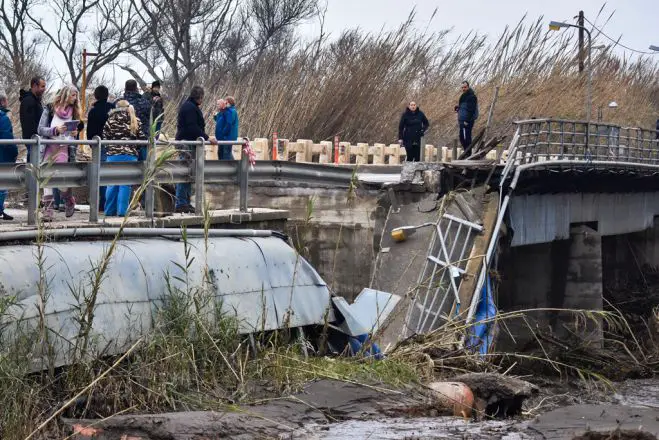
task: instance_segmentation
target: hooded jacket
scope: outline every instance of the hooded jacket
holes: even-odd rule
[[[115,108],[115,104],[109,103],[106,99],[95,102],[88,114],[88,119],[87,138],[91,139],[95,136],[103,137],[103,130],[109,115],[109,112]]]
[[[20,108],[19,112],[22,134],[22,138],[29,139],[38,133],[39,122],[43,112],[43,105],[41,99],[34,95],[31,90],[28,91],[20,90]]]
[[[458,112],[458,121],[462,122],[466,121],[470,122],[475,121],[478,117],[478,106],[477,97],[473,90],[470,88],[465,92],[463,92],[459,99]]]
[[[418,143],[425,133],[429,126],[429,122],[424,113],[417,107],[416,111],[412,111],[408,107],[402,115],[399,124],[399,134],[398,138],[403,140],[405,145],[409,145],[414,142]]]
[[[138,119],[138,127],[137,134],[133,134],[130,129],[130,116],[126,108],[117,108],[110,111],[106,122],[103,129],[103,138],[110,140],[145,140],[146,138],[142,129],[142,122]],[[107,145],[107,156],[122,155],[138,156],[139,146],[133,145]]]
[[[236,106],[228,105],[222,113],[222,122],[223,122],[221,130],[219,130],[219,135],[218,140],[229,141],[238,139],[239,127],[239,119],[237,111],[235,107]],[[216,128],[216,134],[218,134],[218,130]]]
[[[8,114],[9,110],[4,108],[0,108],[0,139],[14,139],[12,124]],[[13,144],[7,145],[0,145],[0,163],[13,163],[16,161],[18,154],[18,150],[17,145]]]

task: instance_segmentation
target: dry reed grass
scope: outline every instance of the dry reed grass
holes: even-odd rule
[[[455,115],[453,108],[459,96],[459,84],[464,79],[470,80],[479,96],[481,115],[478,125],[482,126],[496,87],[501,86],[491,135],[509,134],[513,120],[540,117],[585,119],[585,99],[586,75],[577,72],[575,35],[569,32],[549,33],[542,18],[531,22],[523,19],[513,27],[508,27],[496,42],[473,33],[456,38],[450,32],[422,33],[415,31],[412,16],[398,30],[373,35],[354,30],[345,32],[334,42],[309,45],[284,57],[279,53],[264,57],[256,64],[234,71],[210,74],[202,83],[210,85],[205,109],[210,123],[216,98],[230,93],[236,96],[241,117],[241,134],[251,137],[268,137],[276,130],[281,138],[331,139],[335,134],[348,141],[389,143],[396,140],[398,119],[408,100],[415,99],[432,122],[426,141],[444,146],[455,138]],[[659,111],[659,65],[650,58],[632,59],[619,55],[610,47],[593,52],[593,119],[597,114],[597,108],[615,100],[620,107],[614,112],[605,107],[604,120],[628,126],[653,127]],[[165,131],[173,135],[177,98],[168,105]]]

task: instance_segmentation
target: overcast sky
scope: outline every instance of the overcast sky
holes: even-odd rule
[[[404,21],[412,10],[416,9],[416,22],[419,29],[428,26],[430,30],[454,29],[455,33],[466,33],[473,30],[495,37],[501,33],[506,24],[514,26],[525,14],[533,20],[543,15],[546,20],[568,21],[572,22],[579,10],[583,10],[587,19],[594,21],[600,9],[604,4],[604,0],[457,0],[326,0],[328,4],[326,19],[326,28],[333,33],[339,33],[342,29],[358,27],[368,31],[376,32],[383,28],[390,29],[394,28]],[[659,45],[659,0],[609,0],[600,19],[600,23],[615,11],[614,15],[605,27],[605,32],[616,39],[622,35],[621,43],[638,50],[646,50],[650,44]],[[438,13],[430,20],[436,9]],[[315,24],[306,27],[313,28]]]
[[[336,37],[344,29],[360,28],[373,33],[396,28],[405,21],[411,11],[416,10],[415,27],[432,31],[452,29],[456,36],[474,30],[495,39],[507,25],[513,26],[526,14],[529,22],[543,15],[546,21],[554,20],[574,22],[574,17],[581,8],[588,19],[594,22],[600,9],[604,4],[603,0],[466,0],[460,1],[450,0],[327,0],[326,30]],[[602,25],[611,13],[616,12],[604,28],[605,33],[616,39],[621,37],[621,43],[635,49],[647,51],[650,44],[659,45],[659,0],[609,0],[596,25]],[[117,88],[130,76],[119,68],[108,67],[105,72],[106,78],[114,76]],[[305,24],[300,30],[303,37],[310,38],[318,33],[318,21]],[[139,73],[146,70],[136,66]],[[120,62],[125,62],[126,57],[120,57]],[[147,82],[152,79],[146,76]],[[431,19],[436,9],[436,15]]]

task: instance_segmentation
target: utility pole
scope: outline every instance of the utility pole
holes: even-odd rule
[[[579,50],[578,54],[579,64],[579,71],[580,73],[584,71],[584,61],[585,57],[584,46],[584,22],[585,24],[584,15],[584,11],[579,11],[578,19],[579,33]]]

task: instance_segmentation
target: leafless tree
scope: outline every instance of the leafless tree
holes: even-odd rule
[[[168,79],[174,88],[175,93],[180,93],[187,81],[193,81],[199,68],[210,63],[220,48],[220,44],[230,32],[233,19],[238,7],[238,0],[131,0],[143,32],[141,44],[130,49],[130,54],[142,64],[153,78],[161,80]]]
[[[42,18],[35,15],[28,9],[27,15],[37,30],[43,34],[47,40],[64,58],[70,80],[74,84],[79,84],[82,74],[82,49],[85,48],[98,55],[88,59],[88,70],[87,75],[90,81],[97,72],[114,62],[119,56],[140,43],[137,24],[133,18],[134,12],[132,2],[121,0],[59,0],[55,2],[49,2],[49,7],[56,19],[55,29],[51,29],[43,23]],[[95,24],[90,26],[90,21]],[[83,43],[86,38],[87,42]]]
[[[44,69],[38,64],[38,40],[35,35],[31,34],[27,15],[27,11],[33,6],[35,0],[0,0],[0,68],[5,79],[5,85],[11,87],[26,82],[31,75],[44,74]]]
[[[247,16],[253,22],[251,26],[255,48],[255,52],[260,55],[272,44],[273,45],[285,40],[299,23],[312,18],[319,14],[320,10],[318,0],[249,0],[249,4],[247,10]]]

